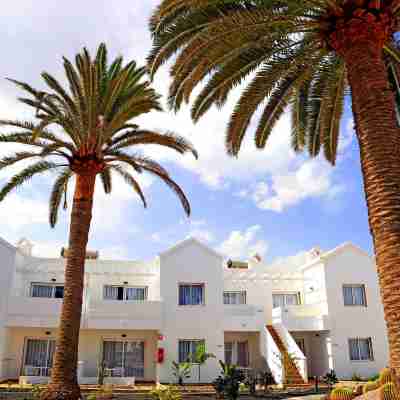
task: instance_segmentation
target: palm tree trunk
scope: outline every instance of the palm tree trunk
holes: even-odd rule
[[[353,109],[360,152],[365,191],[369,216],[370,229],[373,237],[380,285],[388,333],[391,367],[400,375],[400,132],[396,117],[394,96],[388,84],[387,71],[382,56],[382,44],[377,41],[376,31],[367,31],[362,35],[354,35],[348,39],[347,46],[343,46],[342,53],[345,60],[352,93]]]
[[[50,384],[47,389],[41,396],[41,400],[59,400],[63,399],[74,400],[80,399],[80,390],[77,379],[77,370],[79,335],[81,319],[84,282],[84,271],[86,250],[92,215],[93,198],[96,175],[77,175],[70,225],[69,248],[65,271],[65,282],[64,297],[59,328]]]

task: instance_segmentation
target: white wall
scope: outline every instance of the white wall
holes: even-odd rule
[[[166,338],[162,343],[166,353],[166,359],[159,369],[161,382],[169,382],[173,380],[171,372],[171,363],[178,360],[178,339],[205,339],[206,351],[215,354],[216,359],[210,359],[203,368],[201,374],[202,381],[209,382],[216,378],[219,372],[218,359],[224,359],[223,305],[223,281],[222,258],[194,241],[187,241],[176,249],[160,255],[160,270],[161,296],[163,303],[163,334]],[[205,304],[198,306],[178,306],[178,287],[179,283],[203,283],[205,287]],[[197,381],[197,369],[193,369],[192,381]]]
[[[15,265],[17,253],[16,249],[8,243],[0,239],[0,267],[1,271],[0,288],[0,361],[0,377],[7,375],[6,369],[8,361],[6,353],[6,344],[4,339],[6,335],[6,330],[5,326],[7,315],[7,310],[9,297],[12,286],[12,282],[15,269]]]
[[[383,307],[381,302],[375,265],[373,261],[369,256],[353,246],[349,245],[344,247],[333,256],[327,259],[325,270],[327,295],[331,328],[330,336],[333,358],[333,366],[338,375],[342,377],[351,377],[353,373],[363,376],[373,375],[388,364],[388,349]],[[364,338],[371,337],[374,351],[374,361],[358,362],[351,362],[349,357],[348,338]],[[366,285],[367,307],[344,306],[342,284],[362,284]]]
[[[305,304],[318,304],[327,302],[326,280],[325,267],[323,262],[318,262],[303,270],[304,282],[304,287],[303,298]]]

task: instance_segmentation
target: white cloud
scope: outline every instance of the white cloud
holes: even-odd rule
[[[128,250],[125,246],[119,245],[115,245],[117,246],[113,246],[97,249],[93,249],[99,251],[100,259],[117,260],[129,260],[129,254]]]
[[[291,206],[293,206],[309,198],[325,196],[333,197],[342,191],[343,187],[332,182],[333,168],[326,163],[323,163],[317,160],[307,160],[295,170],[283,175],[279,174],[272,177],[272,182],[270,185],[263,181],[257,183],[251,195],[252,198],[258,208],[277,212],[281,212]]]
[[[252,225],[243,232],[238,230],[232,231],[227,239],[219,246],[217,250],[228,257],[237,259],[250,257],[257,253],[261,256],[265,255],[268,249],[268,244],[265,240],[258,237],[262,229],[260,225]]]
[[[193,237],[200,240],[201,241],[209,243],[213,242],[215,239],[215,238],[214,234],[210,231],[206,229],[195,228],[195,229],[190,230],[187,236],[188,237]]]

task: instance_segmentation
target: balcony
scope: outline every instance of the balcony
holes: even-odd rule
[[[251,305],[224,305],[224,331],[259,331],[261,327],[265,325],[265,320],[264,311],[263,307]]]
[[[320,331],[329,330],[330,328],[328,313],[328,308],[326,303],[321,303],[319,304],[286,306],[272,309],[272,320],[273,324],[282,324],[290,331]]]
[[[93,301],[88,303],[84,328],[91,329],[127,329],[146,330],[150,329],[152,330],[161,329],[162,317],[162,305],[161,301],[145,301],[141,302],[106,300]]]
[[[62,304],[62,299],[48,298],[37,298],[17,296],[13,296],[9,298],[8,311],[6,326],[11,327],[40,327],[53,328],[58,326],[58,320]]]

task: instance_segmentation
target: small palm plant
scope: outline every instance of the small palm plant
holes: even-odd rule
[[[186,140],[171,133],[165,134],[142,129],[132,121],[137,117],[154,110],[160,111],[159,97],[144,78],[145,70],[132,61],[124,65],[122,57],[117,58],[109,65],[106,46],[101,44],[93,60],[86,49],[76,56],[75,67],[69,60],[64,58],[64,68],[69,88],[65,89],[53,76],[45,72],[41,75],[47,86],[47,91],[38,91],[26,83],[11,80],[30,96],[19,100],[35,110],[37,122],[0,120],[0,126],[17,129],[0,135],[0,142],[25,145],[26,150],[11,155],[0,160],[0,170],[11,166],[22,161],[33,161],[14,176],[0,189],[0,202],[14,189],[29,181],[34,176],[51,171],[57,172],[50,198],[50,226],[55,227],[60,206],[67,209],[67,189],[74,179],[75,185],[70,225],[69,248],[65,271],[65,291],[51,381],[46,391],[41,395],[41,399],[53,399],[66,398],[73,400],[80,398],[80,391],[77,380],[78,343],[81,317],[85,256],[92,215],[93,200],[97,178],[101,180],[105,192],[110,193],[112,189],[112,176],[118,175],[137,193],[146,207],[146,200],[135,174],[147,172],[161,179],[178,195],[186,213],[190,215],[190,205],[184,193],[161,165],[140,153],[129,151],[136,146],[150,144],[168,147],[180,153],[191,152],[197,157],[195,150]]]
[[[177,379],[177,383],[181,386],[183,385],[185,379],[189,379],[191,376],[191,372],[192,364],[188,362],[184,362],[178,363],[174,361],[172,363],[172,372],[173,376]]]
[[[191,360],[191,362],[197,364],[198,366],[198,380],[200,383],[201,379],[201,367],[206,363],[208,359],[212,358],[216,358],[214,354],[212,353],[207,353],[204,343],[200,343],[196,348],[195,354],[193,356]]]

